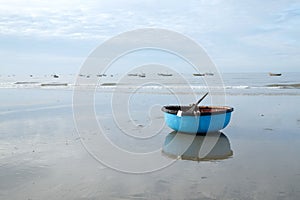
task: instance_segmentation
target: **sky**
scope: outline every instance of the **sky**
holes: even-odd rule
[[[61,0],[44,1],[40,0],[0,0],[0,74],[36,74],[63,73],[77,73],[85,60],[94,49],[106,40],[121,33],[140,28],[164,28],[184,34],[199,43],[206,51],[221,72],[300,72],[300,0],[294,0],[189,0],[182,1],[172,0],[115,0],[83,1],[75,0],[71,1]]]

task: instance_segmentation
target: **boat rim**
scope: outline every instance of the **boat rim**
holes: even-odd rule
[[[166,105],[168,106],[163,106],[161,110],[166,113],[170,114],[177,115],[178,111],[181,110],[182,110],[181,116],[196,116],[215,115],[227,113],[231,113],[234,109],[232,107],[226,106],[198,106],[199,110],[202,109],[219,109],[219,110],[211,112],[212,111],[200,112],[202,111],[196,112],[185,112],[192,106],[188,106],[170,105]]]

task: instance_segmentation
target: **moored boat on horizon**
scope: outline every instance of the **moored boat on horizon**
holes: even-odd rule
[[[279,73],[269,73],[270,76],[281,76],[283,74]]]
[[[205,76],[205,74],[201,73],[194,73],[193,76]]]
[[[159,73],[156,75],[161,76],[173,76],[173,74],[163,73]]]

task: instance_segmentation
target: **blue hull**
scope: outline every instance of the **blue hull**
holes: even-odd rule
[[[164,115],[166,124],[175,131],[189,133],[193,134],[200,133],[204,133],[218,131],[225,128],[229,123],[230,121],[231,116],[231,112],[222,113],[220,114],[209,115],[187,116],[178,116],[175,114],[166,113],[165,111]]]

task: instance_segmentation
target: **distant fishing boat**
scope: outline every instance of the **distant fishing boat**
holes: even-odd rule
[[[134,77],[142,77],[142,78],[146,77],[146,74],[144,73],[139,73],[141,74],[135,73],[131,73],[127,74],[127,76]]]
[[[158,73],[158,76],[173,76],[173,74],[162,73]]]
[[[279,73],[269,73],[270,76],[281,76],[283,74]]]
[[[210,76],[214,76],[214,73],[208,72],[209,73],[205,73],[205,75]]]
[[[126,75],[130,76],[138,76],[138,74],[136,73],[130,73]]]
[[[97,77],[106,77],[108,75],[104,74],[98,74]]]
[[[193,74],[193,76],[205,76],[205,74],[201,73],[197,73]]]
[[[138,74],[138,76],[143,78],[147,76],[146,75],[145,73],[140,73],[142,74]]]

